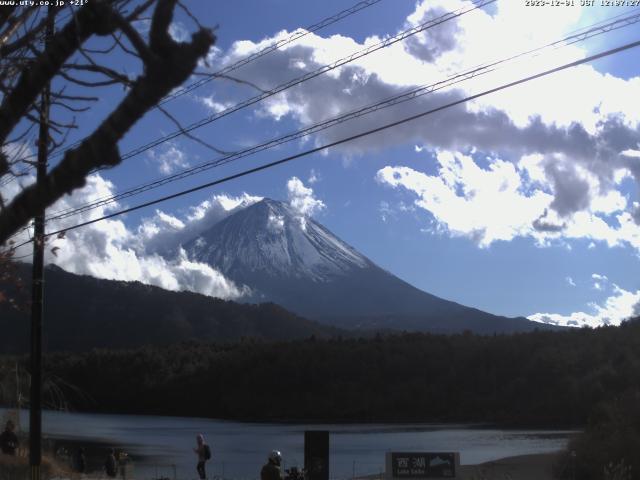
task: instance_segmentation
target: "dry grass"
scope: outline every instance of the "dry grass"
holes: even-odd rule
[[[29,459],[27,455],[12,456],[6,455],[0,453],[0,480],[24,480],[30,478],[30,470]],[[46,455],[42,457],[41,472],[41,478],[45,479],[58,478],[71,478],[71,471],[65,466],[54,460],[51,456]]]

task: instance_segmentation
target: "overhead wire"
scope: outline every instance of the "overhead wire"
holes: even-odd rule
[[[380,132],[424,117],[487,95],[546,76],[628,50],[640,46],[640,40],[624,45],[543,71],[463,98],[381,126],[353,135],[265,164],[210,182],[165,196],[94,219],[52,232],[45,234],[46,237],[57,235],[131,212],[217,185],[283,164],[349,142],[369,136]],[[13,247],[14,250],[33,241],[29,240]]]
[[[248,99],[213,115],[205,118],[186,127],[159,138],[121,156],[122,161],[130,158],[152,148],[214,121],[274,95],[294,86],[302,83],[374,52],[403,40],[411,36],[493,3],[498,0],[474,0],[471,4],[445,13],[399,33],[394,36],[377,43],[299,77],[293,79],[270,90]],[[230,156],[246,156],[246,152],[231,152]],[[102,167],[94,171],[101,171]]]
[[[309,34],[315,32],[357,13],[378,3],[383,0],[365,0],[357,3],[351,7],[341,11],[322,20],[304,29],[298,29],[293,34],[258,51],[248,55],[225,67],[208,75],[207,77],[175,91],[165,96],[158,104],[160,106],[200,87],[215,79],[227,75],[231,72],[251,63]],[[52,155],[53,157],[58,156],[68,149],[77,147],[86,139],[82,138],[74,142],[63,149],[56,155]]]
[[[195,82],[172,93],[164,97],[159,103],[161,105],[192,91],[208,83],[216,78],[236,70],[264,56],[310,34],[322,29],[375,4],[382,0],[366,0],[359,2],[353,6],[312,25],[305,28],[297,29],[293,34],[243,58],[221,69],[210,74],[205,78]]]
[[[314,33],[376,4],[383,0],[362,0],[350,7],[323,19],[305,28],[299,28],[293,34],[243,58],[217,71],[211,73],[207,77],[171,93],[163,98],[158,105],[158,107],[185,94],[189,93],[215,79],[225,75],[242,67],[264,56],[300,39],[309,34]],[[74,148],[81,144],[85,139],[83,138],[70,144],[49,156],[53,158],[61,155],[67,150]],[[0,180],[0,188],[14,181],[16,177],[8,175],[6,179]],[[36,167],[30,166],[19,172],[20,176],[27,174]],[[64,22],[75,14],[71,13],[61,18],[56,18],[56,21]]]
[[[498,0],[474,0],[471,4],[429,20],[349,55],[277,86],[190,124],[183,128],[162,136],[121,155],[121,159],[125,160],[134,157],[159,145],[216,121],[238,111],[262,101],[303,83],[384,48],[388,47],[405,39],[465,14],[496,2]],[[104,170],[100,168],[95,171]]]
[[[319,132],[353,119],[415,99],[473,78],[493,72],[505,64],[529,55],[538,55],[551,48],[558,48],[574,44],[578,41],[582,41],[610,31],[614,28],[619,28],[640,22],[640,12],[630,16],[590,28],[580,32],[527,51],[516,54],[506,58],[481,64],[434,83],[417,87],[400,94],[328,119],[292,133],[259,144],[189,168],[157,180],[139,185],[117,194],[103,197],[81,206],[73,207],[55,212],[49,216],[48,220],[58,220],[70,217],[159,187],[257,153]]]
[[[473,11],[496,2],[498,0],[472,0],[471,4],[445,13],[401,32],[331,63],[320,67],[299,77],[292,79],[269,90],[262,91],[261,93],[199,120],[185,127],[162,136],[136,148],[120,156],[122,161],[126,160],[192,131],[214,122],[231,114],[248,107],[303,83],[377,51],[392,45],[412,36]],[[94,172],[105,170],[109,167],[101,167],[94,170]],[[79,145],[84,139],[70,146]]]

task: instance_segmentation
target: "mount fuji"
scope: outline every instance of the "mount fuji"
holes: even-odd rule
[[[264,199],[231,215],[182,245],[190,259],[209,264],[237,283],[247,285],[254,293],[251,302],[271,301],[308,318],[347,328],[408,330],[450,333],[468,330],[478,333],[509,333],[551,327],[522,318],[507,318],[494,315],[440,298],[420,290],[379,267],[375,263],[341,240],[320,224],[287,204],[269,199]]]

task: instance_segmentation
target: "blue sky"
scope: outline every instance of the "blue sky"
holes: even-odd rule
[[[212,269],[185,259],[162,260],[151,246],[198,228],[259,197],[301,201],[305,211],[372,260],[412,284],[438,296],[494,313],[578,326],[617,323],[639,310],[640,210],[637,187],[640,180],[640,49],[635,49],[442,112],[352,144],[343,145],[258,174],[103,223],[57,241],[58,255],[47,258],[72,271],[105,277],[144,281],[173,289],[187,289],[239,299],[243,290]],[[224,151],[236,151],[410,89],[437,81],[484,62],[500,59],[558,40],[581,28],[635,10],[619,7],[525,7],[523,2],[501,0],[478,11],[472,11],[194,131],[198,137]],[[458,0],[424,1],[384,0],[231,73],[266,90],[438,16],[470,5]],[[304,141],[294,142],[86,214],[84,220],[317,146],[567,62],[639,39],[637,24],[592,39],[525,58],[498,71],[326,131]],[[185,2],[202,24],[216,27],[217,42],[201,72],[214,72],[356,3],[347,1],[258,0],[238,2]],[[124,162],[121,166],[92,178],[87,187],[50,211],[123,190],[217,157],[215,153],[183,136]],[[185,126],[259,93],[255,88],[229,80],[217,79],[165,106]],[[119,145],[123,153],[176,129],[158,110],[148,114]],[[99,103],[84,117],[76,138],[86,135],[122,96],[122,86],[104,90]],[[196,28],[190,18],[178,11],[171,32],[182,41]],[[136,61],[118,53],[108,60],[133,75],[140,70]],[[144,35],[145,23],[136,26]]]

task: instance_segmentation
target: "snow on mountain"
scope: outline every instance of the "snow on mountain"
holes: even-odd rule
[[[249,301],[271,301],[308,318],[348,328],[367,328],[428,331],[446,333],[470,330],[480,333],[509,332],[532,330],[542,325],[522,318],[512,319],[493,315],[440,298],[418,289],[379,267],[314,220],[302,214],[290,205],[268,199],[264,199],[232,214],[183,245],[185,251],[190,259],[210,265],[238,284],[248,286],[253,294]]]
[[[370,261],[351,247],[336,237],[323,226],[299,213],[289,205],[269,199],[265,199],[245,209],[238,215],[232,215],[184,246],[191,258],[209,263],[227,274],[232,276],[242,270],[273,277],[302,278],[316,282],[327,282],[337,276],[346,275],[355,270],[365,268],[371,265]]]

